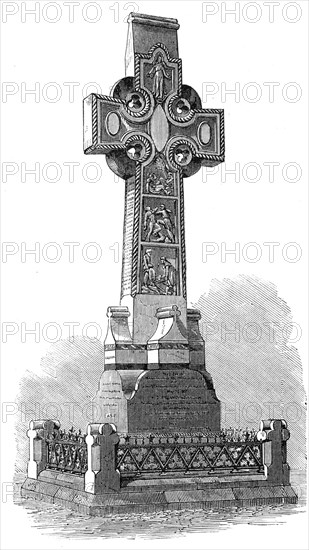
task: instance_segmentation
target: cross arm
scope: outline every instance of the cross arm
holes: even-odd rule
[[[122,150],[126,148],[122,140],[124,135],[130,127],[123,116],[124,102],[120,99],[94,93],[87,96],[84,100],[84,150],[85,154],[106,154],[116,150]]]
[[[192,109],[184,116],[175,116],[172,109],[169,110],[169,116],[173,119],[172,134],[175,140],[183,139],[184,143],[187,143],[191,150],[192,156],[201,160],[201,164],[205,166],[214,166],[224,161],[224,109],[200,109]]]

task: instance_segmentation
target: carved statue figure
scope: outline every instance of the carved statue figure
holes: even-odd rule
[[[175,239],[174,234],[174,230],[172,222],[170,217],[171,211],[163,204],[158,207],[153,209],[149,206],[145,206],[144,217],[144,221],[143,228],[146,235],[145,240],[148,241],[163,242],[172,243]]]
[[[163,217],[159,219],[158,218],[157,223],[164,227],[167,233],[168,238],[171,243],[174,242],[174,235],[172,222],[170,218],[171,210],[167,209],[165,205],[163,204],[158,208],[156,210],[156,214],[160,215]]]
[[[176,293],[176,270],[175,268],[169,260],[165,257],[161,257],[160,260],[161,267],[163,268],[163,274],[159,276],[158,280],[165,285],[165,290],[166,294],[171,295],[175,295]]]
[[[163,99],[164,91],[164,78],[170,79],[171,77],[167,74],[166,69],[166,65],[164,62],[161,54],[159,54],[156,61],[148,74],[153,80],[153,94],[156,99],[161,100]]]
[[[150,206],[146,206],[144,216],[144,231],[147,231],[146,240],[146,241],[150,241],[151,236],[155,237],[156,235],[161,233],[161,229],[162,229],[158,222],[156,220],[156,215],[155,217],[156,209],[152,210]],[[164,238],[162,234],[158,236],[163,238],[164,241]],[[157,240],[161,240],[160,238]]]
[[[144,279],[143,281],[145,290],[147,291],[151,290],[155,293],[157,291],[155,283],[156,275],[154,267],[152,261],[152,250],[147,248],[143,257],[143,263]]]

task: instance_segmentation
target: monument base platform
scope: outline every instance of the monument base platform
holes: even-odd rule
[[[173,433],[181,431],[203,431],[220,432],[220,403],[216,396],[209,374],[205,371],[201,372],[188,368],[178,367],[159,370],[108,370],[103,372],[100,382],[100,387],[93,402],[95,406],[95,423],[113,422],[116,426],[119,433],[131,433],[156,432]]]
[[[85,492],[83,488],[83,476],[44,471],[37,480],[27,478],[21,487],[21,496],[60,505],[82,514],[94,516],[104,516],[109,514],[146,513],[167,510],[221,508],[251,506],[257,506],[269,504],[297,504],[297,496],[291,485],[270,485],[264,475],[246,475],[223,477],[209,477],[200,476],[141,479],[127,482],[126,486],[121,487],[120,491],[96,495]]]

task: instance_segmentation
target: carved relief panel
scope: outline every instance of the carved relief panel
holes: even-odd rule
[[[153,195],[174,196],[176,195],[176,173],[171,170],[162,154],[157,154],[152,162],[144,168],[144,187],[143,189],[144,193],[148,193]]]
[[[174,247],[150,245],[142,245],[141,250],[141,267],[140,290],[141,294],[152,294],[175,295],[179,295],[179,257],[178,250]]]
[[[178,243],[178,229],[177,200],[153,197],[144,197],[143,204],[142,219],[143,217],[142,236],[141,240],[145,242],[164,243],[171,244]]]

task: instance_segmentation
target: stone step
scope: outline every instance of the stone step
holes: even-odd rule
[[[297,496],[291,486],[274,486],[270,485],[264,486],[229,487],[226,485],[220,488],[209,487],[201,489],[180,490],[175,488],[158,491],[148,488],[146,492],[124,491],[94,495],[69,487],[60,486],[55,483],[27,478],[21,489],[21,496],[61,505],[80,513],[95,516],[105,516],[110,514],[149,513],[164,510],[197,509],[251,506],[258,506],[266,504],[297,503]]]
[[[149,478],[150,477],[130,480],[122,479],[121,491],[130,492],[137,492],[170,490],[192,490],[208,488],[237,487],[263,486],[268,484],[266,477],[262,474],[216,476],[191,475],[186,477],[182,476],[164,476]],[[84,489],[84,476],[82,475],[48,469],[40,473],[39,480],[48,483],[54,483],[59,486],[68,487],[83,491]]]
[[[248,475],[212,477],[197,476],[156,478],[150,479],[141,479],[129,481],[122,480],[121,490],[123,491],[136,492],[168,490],[192,490],[208,488],[239,487],[261,486],[269,484],[263,474],[257,474],[255,475]]]

